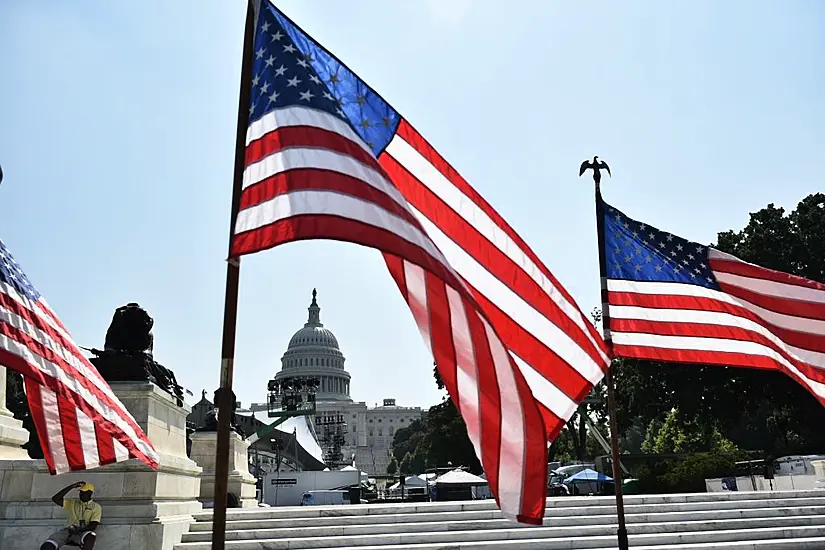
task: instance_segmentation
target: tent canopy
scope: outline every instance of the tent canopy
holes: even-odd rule
[[[603,474],[597,472],[591,469],[585,469],[565,479],[565,483],[573,481],[582,481],[605,482],[612,482],[613,479]]]
[[[467,472],[460,470],[453,470],[442,475],[435,479],[435,485],[487,485],[487,480]]]
[[[426,487],[427,482],[418,476],[409,476],[405,478],[405,487]],[[388,488],[389,491],[400,491],[401,486],[399,482],[397,482]]]
[[[318,442],[308,417],[304,416],[290,417],[284,422],[266,434],[252,445],[260,449],[269,449],[273,440],[283,440],[285,448],[285,456],[293,456],[303,470],[322,470],[324,466],[323,451]],[[239,421],[245,421],[242,425],[250,428],[249,433],[256,432],[268,424],[270,419],[264,422],[257,418],[253,412],[248,410],[236,410],[236,416]]]
[[[405,478],[405,485],[408,486],[419,487],[423,487],[427,485],[427,481],[417,476],[410,476]]]

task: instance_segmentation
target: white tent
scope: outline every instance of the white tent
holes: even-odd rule
[[[436,478],[434,483],[437,485],[487,485],[487,480],[473,474],[458,469],[446,473]]]
[[[409,476],[405,478],[405,488],[422,488],[427,486],[427,482],[419,476]],[[391,486],[386,490],[391,493],[400,492],[401,486],[399,482],[397,482]]]
[[[365,471],[361,471],[356,467],[351,465],[347,465],[347,466],[340,468],[340,471],[358,471],[360,472],[359,477],[362,483],[363,482],[367,482],[368,480],[368,475]]]
[[[287,433],[294,433],[299,444],[311,455],[318,460],[323,462],[323,451],[318,442],[315,434],[310,424],[310,419],[306,416],[299,416],[289,418],[282,424],[275,429]]]
[[[273,430],[293,437],[303,452],[321,465],[324,463],[323,451],[318,441],[313,429],[307,416],[297,416],[289,418]],[[255,417],[253,412],[249,410],[238,409],[234,413],[239,416],[250,417]],[[258,425],[262,427],[268,423],[258,420]],[[253,440],[258,439],[253,433]],[[271,433],[263,437],[268,437],[272,435]]]

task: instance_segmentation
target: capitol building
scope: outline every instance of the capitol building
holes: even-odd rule
[[[317,301],[317,292],[313,290],[307,321],[292,337],[281,359],[281,370],[274,375],[276,380],[283,381],[293,378],[317,378],[320,382],[316,395],[316,415],[308,418],[310,427],[324,453],[324,462],[331,468],[354,463],[361,470],[373,475],[385,475],[392,454],[392,443],[395,432],[422,417],[422,408],[397,406],[395,398],[385,398],[380,406],[368,407],[366,403],[353,401],[350,394],[352,377],[345,367],[346,359],[334,334],[321,323],[321,309]],[[252,412],[266,411],[266,403],[253,403],[248,410]]]

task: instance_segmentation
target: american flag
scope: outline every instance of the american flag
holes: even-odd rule
[[[301,239],[336,239],[380,249],[435,359],[441,375],[466,424],[469,435],[503,513],[524,523],[540,523],[545,503],[547,441],[557,435],[582,400],[601,379],[609,362],[604,341],[562,286],[510,226],[384,99],[268,2],[264,2],[256,20],[252,87],[243,189],[230,253],[239,256]]]
[[[635,220],[602,201],[607,300],[609,311],[609,332],[615,356],[672,362],[745,367],[776,370],[786,373],[807,388],[821,403],[825,404],[825,285],[799,277],[753,265],[721,251],[679,237]]]
[[[24,375],[27,400],[49,470],[53,474],[95,468],[102,465],[136,458],[152,468],[157,468],[158,455],[144,433],[91,363],[84,357],[61,322],[32,284],[4,244],[0,240],[0,364]]]

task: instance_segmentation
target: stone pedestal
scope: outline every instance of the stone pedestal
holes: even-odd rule
[[[814,469],[814,472],[816,477],[815,488],[820,489],[825,489],[825,460],[820,460],[816,461],[812,461],[811,463]]]
[[[65,512],[51,503],[51,496],[63,487],[80,480],[95,484],[95,500],[102,506],[103,514],[97,544],[100,548],[124,548],[170,550],[179,542],[193,520],[192,515],[203,509],[199,501],[201,468],[186,456],[186,440],[185,423],[188,407],[179,407],[170,395],[149,382],[121,382],[110,384],[113,390],[151,440],[160,456],[159,468],[155,471],[133,459],[83,472],[50,476],[43,460],[0,460],[0,548],[36,548],[50,533],[65,523]],[[76,492],[71,492],[68,497],[76,497]]]
[[[241,508],[257,507],[258,503],[256,497],[256,479],[248,472],[248,452],[249,444],[245,441],[236,432],[230,432],[229,477],[228,492],[236,498]],[[203,470],[201,474],[200,497],[201,502],[210,506],[214,503],[215,468],[217,441],[217,432],[207,432],[194,432],[190,437],[192,442],[190,456]]]
[[[12,414],[8,409],[6,405],[6,369],[0,366],[0,460],[8,460],[29,459],[27,451],[21,447],[29,440],[29,434],[27,430],[23,428],[22,422],[14,418]]]

